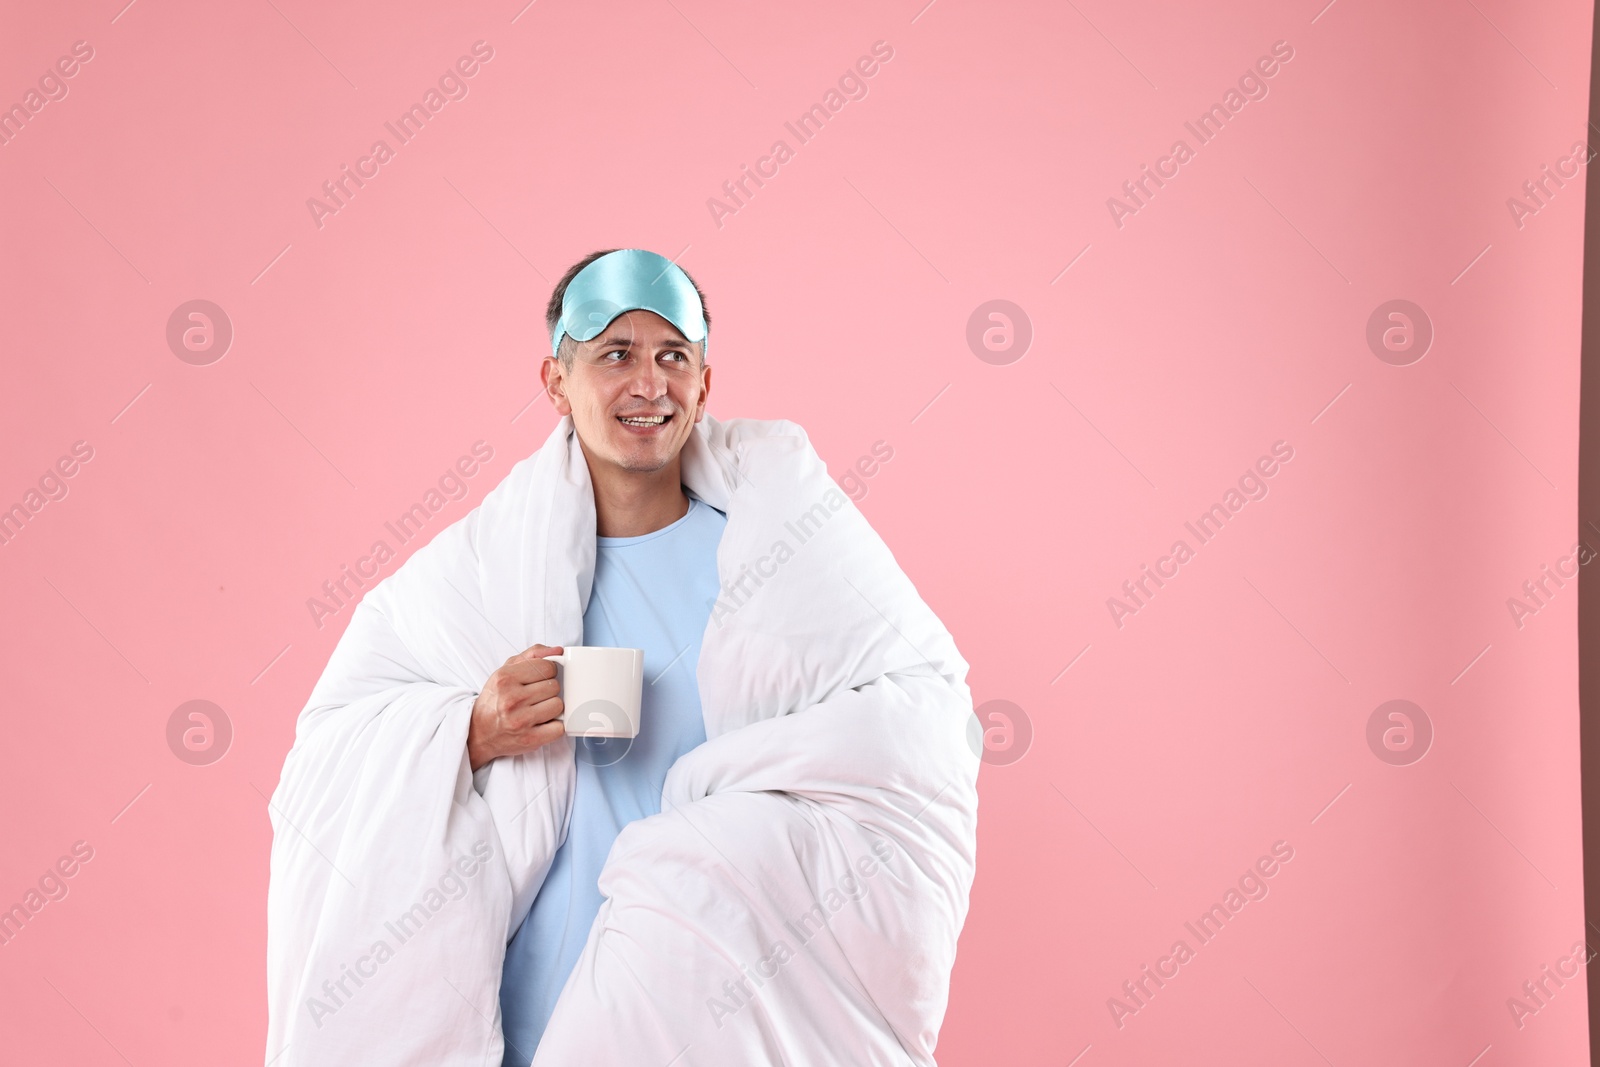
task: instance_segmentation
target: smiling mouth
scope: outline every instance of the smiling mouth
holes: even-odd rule
[[[626,426],[637,429],[654,429],[665,425],[671,418],[671,414],[658,415],[630,416],[617,416],[618,421]]]

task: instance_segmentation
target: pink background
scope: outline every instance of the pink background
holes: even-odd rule
[[[1591,9],[1580,2],[1112,4],[834,3],[785,9],[722,2],[355,4],[10,3],[0,47],[0,104],[21,98],[80,39],[95,55],[2,147],[0,508],[18,502],[77,440],[94,455],[0,552],[8,697],[0,768],[0,907],[10,907],[80,839],[95,855],[0,953],[0,1041],[16,1062],[211,1064],[261,1061],[269,796],[304,702],[350,612],[315,625],[306,604],[480,439],[495,456],[433,520],[432,533],[465,514],[553,425],[534,387],[550,283],[588,250],[626,244],[682,258],[713,310],[714,414],[796,419],[838,474],[882,440],[894,449],[859,504],[958,639],[977,702],[1014,701],[1032,725],[1026,754],[982,769],[980,864],[939,1050],[942,1064],[1579,1064],[1587,1061],[1582,978],[1517,1025],[1505,1002],[1583,938],[1574,582],[1517,627],[1506,603],[1575,542],[1582,182],[1517,226],[1505,202],[1585,136]],[[1221,134],[1119,229],[1106,203],[1280,39],[1295,52]],[[1227,527],[1119,629],[1105,605],[1279,439],[1295,454]],[[1120,1029],[1106,1004],[1278,840],[1295,858]],[[320,229],[305,205],[479,39],[494,57]],[[1368,315],[1395,297],[1421,305],[1436,334],[1421,362],[1393,367],[1366,347]],[[226,356],[204,367],[178,360],[164,338],[174,308],[196,298],[220,304],[235,329]],[[1435,734],[1423,760],[1393,767],[1367,747],[1367,718],[1391,698],[1420,705]],[[978,359],[965,340],[969,315],[993,298],[1021,305],[1035,333],[1025,356],[1004,366]],[[235,735],[219,762],[188,765],[166,743],[173,709],[200,698],[223,708]],[[808,145],[784,130],[880,39],[894,55]],[[795,156],[720,227],[706,202],[782,137]]]

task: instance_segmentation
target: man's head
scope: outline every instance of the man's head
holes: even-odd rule
[[[545,316],[554,343],[541,368],[541,379],[559,415],[570,415],[590,462],[629,472],[652,473],[672,464],[703,414],[712,372],[704,359],[710,319],[697,285],[677,266],[650,252],[608,250],[594,253],[570,267],[554,289]],[[691,342],[684,330],[699,337]]]

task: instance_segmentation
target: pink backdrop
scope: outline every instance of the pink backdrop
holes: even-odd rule
[[[706,290],[715,321],[713,413],[798,420],[839,476],[881,441],[894,455],[854,485],[859,504],[958,639],[990,735],[981,787],[980,864],[939,1051],[943,1064],[1577,1064],[1585,1062],[1575,624],[1574,550],[1582,192],[1591,8],[1580,2],[1185,4],[830,3],[789,9],[689,0],[619,4],[322,5],[300,1],[14,3],[0,38],[0,103],[21,105],[4,129],[0,507],[18,506],[0,549],[8,701],[0,763],[0,907],[40,905],[0,949],[0,1040],[17,1063],[259,1063],[264,1043],[266,808],[304,700],[350,615],[307,606],[379,541],[408,554],[387,527],[476,445],[492,454],[454,499],[440,492],[428,535],[462,516],[549,431],[554,415],[534,394],[545,298],[565,265],[596,247],[645,246],[679,258]],[[1188,929],[1217,902],[1231,918],[1209,942]],[[428,121],[405,141],[386,128],[416,102]],[[815,103],[829,118],[803,142],[789,127]],[[1226,524],[1204,541],[1187,527],[1216,503]],[[1227,122],[1203,141],[1192,128],[1214,103]]]

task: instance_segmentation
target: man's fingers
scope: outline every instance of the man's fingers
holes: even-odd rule
[[[512,729],[525,730],[530,727],[549,722],[563,713],[564,705],[558,696],[551,695],[520,707],[515,711],[512,722]]]
[[[530,750],[550,743],[564,735],[564,723],[558,720],[543,723],[529,730],[525,735],[531,746]]]
[[[556,665],[544,658],[534,658],[517,661],[502,668],[502,675],[520,685],[526,685],[543,681],[553,681],[556,675]]]
[[[553,654],[561,654],[564,650],[562,646],[547,646],[540,644],[536,644],[524,650],[513,655],[503,662],[503,667],[508,667],[514,664],[544,657]]]

